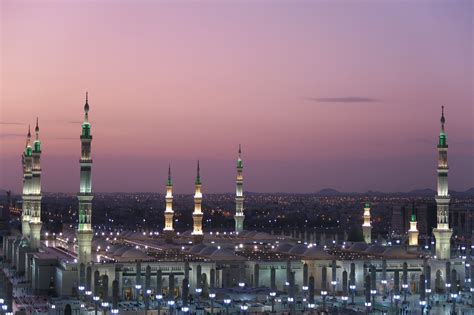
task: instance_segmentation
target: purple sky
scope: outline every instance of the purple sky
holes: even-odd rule
[[[79,187],[80,123],[83,118],[84,93],[89,91],[93,140],[93,186],[95,191],[164,191],[168,161],[172,163],[176,192],[192,193],[196,159],[202,160],[203,192],[234,191],[237,144],[243,145],[245,190],[267,192],[310,192],[329,187],[345,191],[405,191],[416,188],[436,187],[436,142],[439,131],[440,105],[446,105],[450,169],[450,188],[460,191],[474,186],[473,1],[468,1],[107,1],[5,1],[0,2],[1,29],[0,187],[18,192],[21,187],[20,157],[27,127],[39,115],[43,150],[43,190],[75,192]]]

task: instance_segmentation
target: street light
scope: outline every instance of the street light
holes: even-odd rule
[[[211,301],[211,314],[214,314],[214,309],[213,305],[214,307],[213,303],[214,299],[216,296],[216,294],[212,292],[213,293],[209,293],[209,297]]]
[[[244,304],[245,305],[241,305],[240,308],[244,314],[245,314],[248,309],[248,306]]]
[[[275,311],[275,300],[276,292],[272,291],[268,294],[271,296],[272,306],[272,311],[270,312],[274,313]]]
[[[169,300],[167,303],[169,307],[169,313],[172,314],[173,314],[173,307],[175,303],[175,301],[173,300]]]
[[[161,307],[161,301],[163,297],[161,294],[157,294],[156,296],[155,294],[155,297],[157,301],[158,307],[157,305],[158,311],[158,315],[160,315]]]
[[[95,303],[95,315],[97,315],[98,311],[98,306],[99,296],[93,296],[93,300]]]
[[[101,303],[102,309],[103,307],[104,315],[106,315],[108,307],[109,307],[109,303],[104,301],[104,302]]]
[[[111,313],[115,315],[116,314],[118,314],[119,310],[117,309],[111,309]]]
[[[187,306],[183,306],[181,309],[182,312],[187,313],[189,311],[189,307]]]
[[[228,315],[229,313],[229,306],[231,302],[231,299],[224,299],[224,303],[226,307],[226,314]]]
[[[355,284],[350,284],[349,286],[351,293],[351,303],[353,306],[354,302],[355,294],[356,286]]]
[[[245,285],[245,283],[243,282],[239,282],[239,287],[243,288]]]

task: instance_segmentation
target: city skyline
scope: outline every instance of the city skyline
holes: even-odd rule
[[[435,188],[436,143],[439,126],[440,105],[446,105],[447,134],[450,145],[450,188],[464,191],[474,185],[474,144],[472,122],[472,48],[469,44],[472,33],[472,3],[460,1],[453,6],[442,2],[409,4],[393,7],[390,3],[366,5],[305,3],[290,7],[286,3],[253,5],[205,3],[194,16],[189,7],[177,4],[123,3],[115,6],[93,3],[84,5],[51,3],[44,6],[6,1],[2,5],[3,46],[0,147],[2,152],[0,188],[20,192],[22,171],[17,159],[23,149],[27,126],[39,116],[43,147],[43,186],[45,191],[76,192],[79,175],[77,168],[81,116],[85,90],[90,91],[91,119],[94,129],[94,191],[164,192],[169,162],[173,166],[175,192],[192,194],[196,159],[202,162],[203,192],[233,192],[238,144],[242,144],[246,180],[244,190],[260,192],[314,192],[324,188],[333,188],[343,191],[407,191],[418,188]],[[102,21],[103,11],[108,11],[107,28]],[[351,12],[350,19],[344,20],[345,9]]]

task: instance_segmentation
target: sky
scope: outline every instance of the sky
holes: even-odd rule
[[[201,161],[203,193],[232,192],[235,188],[237,145],[242,144],[244,167],[244,190],[258,192],[314,192],[324,188],[333,188],[342,191],[408,191],[412,189],[436,187],[436,150],[441,105],[445,105],[450,167],[450,189],[465,190],[474,186],[474,42],[473,27],[474,1],[297,1],[140,1],[125,0],[83,1],[23,1],[1,0],[0,114],[0,188],[21,192],[21,155],[28,126],[39,116],[42,146],[42,189],[48,192],[76,192],[79,187],[80,136],[85,92],[89,91],[90,119],[92,124],[93,190],[100,192],[164,192],[168,163],[171,163],[175,188],[178,193],[192,193],[197,159]]]

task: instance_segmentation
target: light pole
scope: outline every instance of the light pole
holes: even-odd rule
[[[322,290],[321,293],[322,298],[323,302],[323,310],[327,309],[326,308],[326,300],[327,292],[326,290]]]
[[[98,297],[100,296],[93,296],[93,300],[95,303],[95,315],[99,314],[98,313],[98,302],[100,298]]]
[[[209,293],[209,296],[211,304],[211,315],[215,314],[214,313],[214,304],[213,304],[215,296],[216,296],[216,294],[212,292],[213,293]]]
[[[316,305],[314,303],[310,303],[309,302],[308,307],[310,310],[310,314],[313,314],[314,309]]]
[[[199,288],[199,287],[195,289],[196,295],[196,306],[199,306],[200,296],[200,295],[202,292],[202,288]]]
[[[139,293],[142,287],[140,284],[136,284],[138,285],[135,285],[136,293],[136,298],[138,304],[139,302]]]
[[[354,301],[355,297],[356,285],[354,284],[352,284],[348,287],[350,287],[351,295],[351,304],[354,305]]]
[[[109,303],[104,301],[104,302],[101,303],[102,309],[103,307],[104,315],[106,315],[109,305]]]
[[[85,287],[81,285],[81,286],[78,287],[79,293],[79,299],[81,300],[83,299],[83,295],[85,288]]]
[[[115,315],[119,313],[119,310],[117,309],[111,309],[111,313]]]
[[[151,291],[152,290],[148,289],[146,291],[145,308],[145,315],[147,315],[149,308],[150,299]]]
[[[85,293],[86,297],[86,301],[89,302],[90,302],[90,296],[92,295],[92,291],[88,290],[86,290]]]
[[[274,291],[270,292],[269,294],[271,298],[271,308],[272,306],[271,312],[274,313],[275,311],[275,300],[276,292]]]
[[[229,313],[229,308],[231,301],[231,299],[224,299],[224,303],[226,308],[226,314],[228,315]]]
[[[246,312],[248,309],[248,305],[243,304],[243,305],[240,306],[240,310],[241,309],[243,314],[246,314]]]
[[[173,313],[173,307],[175,303],[175,301],[174,300],[170,300],[167,302],[169,309],[169,314],[172,315]]]
[[[158,311],[158,315],[160,315],[161,309],[161,301],[163,297],[161,294],[157,294],[156,296],[155,294],[156,301],[157,299],[157,305],[158,303],[157,307]]]
[[[288,297],[287,299],[289,306],[290,314],[293,314],[292,309],[293,311],[293,307],[294,299],[293,297]]]
[[[182,312],[185,313],[189,312],[189,307],[187,306],[183,306],[181,309]]]
[[[396,291],[393,297],[395,301],[395,306],[396,312],[398,315],[398,305],[399,301],[401,298],[401,297]]]

